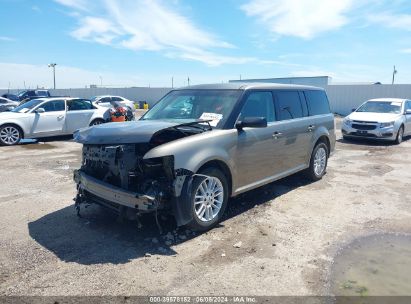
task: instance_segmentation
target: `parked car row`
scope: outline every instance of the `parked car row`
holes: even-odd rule
[[[21,92],[16,95],[8,93],[2,95],[1,99],[6,99],[10,106],[6,107],[0,107],[0,112],[8,111],[15,107],[19,104],[23,104],[31,100],[41,98],[64,97],[69,97],[67,96],[52,96],[48,90],[26,90]],[[105,96],[96,96],[91,98],[92,103],[96,106],[110,108],[112,103],[113,102],[117,102],[133,110],[135,102],[127,99],[123,97],[119,96],[103,95]],[[0,101],[0,105],[5,102]]]

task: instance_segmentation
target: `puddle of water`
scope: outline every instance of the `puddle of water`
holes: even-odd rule
[[[332,292],[337,296],[377,296],[381,295],[390,296],[394,295],[397,296],[411,295],[411,235],[380,234],[355,240],[350,245],[343,249],[335,259],[332,272],[331,282]]]

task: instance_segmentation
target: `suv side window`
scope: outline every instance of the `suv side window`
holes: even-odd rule
[[[286,120],[299,118],[304,117],[303,110],[300,98],[298,91],[280,91],[276,92],[275,91],[277,110],[278,110],[279,120]]]
[[[245,117],[262,117],[266,118],[267,122],[272,122],[276,120],[272,92],[251,92],[247,98],[245,103],[241,111],[239,120],[241,120]]]
[[[91,103],[89,100],[77,99],[75,100],[70,100],[67,102],[68,110],[68,111],[83,110],[89,110],[93,108]]]
[[[304,94],[306,98],[308,104],[309,112],[310,116],[317,115],[327,114],[330,113],[330,109],[328,100],[325,92],[321,90],[312,90],[308,91],[305,91]]]
[[[44,108],[45,112],[62,111],[66,110],[65,109],[65,104],[64,100],[53,100],[55,101],[51,101],[47,102],[41,106],[40,107],[40,108]]]
[[[405,110],[411,110],[411,101],[407,101],[406,104]]]

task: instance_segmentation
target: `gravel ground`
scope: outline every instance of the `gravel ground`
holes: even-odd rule
[[[79,167],[81,146],[67,139],[8,147],[0,147],[0,232],[0,295],[326,295],[330,293],[329,277],[333,259],[340,248],[355,238],[379,232],[394,232],[411,233],[411,139],[398,146],[368,142],[344,142],[339,133],[336,151],[330,161],[327,175],[320,182],[308,183],[298,174],[230,200],[226,217],[220,226],[207,233],[197,235],[183,228],[176,229],[171,218],[163,218],[161,222],[166,231],[164,235],[159,235],[152,216],[145,216],[142,220],[143,227],[139,230],[135,222],[120,223],[110,214],[95,205],[84,210],[82,219],[76,216],[72,200],[75,194],[75,186],[72,180],[72,169]]]

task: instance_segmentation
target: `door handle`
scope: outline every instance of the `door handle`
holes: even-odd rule
[[[308,129],[309,132],[313,131],[315,128],[315,126],[313,125],[309,125],[307,129]]]
[[[273,139],[277,139],[283,135],[283,133],[279,132],[277,132],[277,131],[272,134]]]
[[[64,115],[60,115],[56,118],[59,120],[63,119],[64,117]]]

